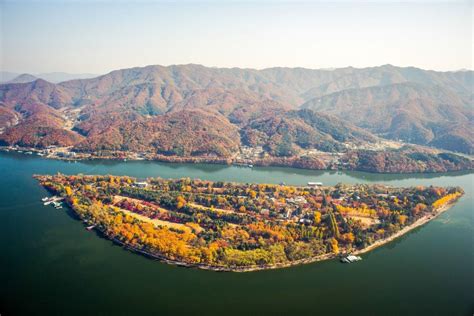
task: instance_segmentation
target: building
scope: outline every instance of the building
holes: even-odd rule
[[[149,184],[145,181],[141,182],[135,182],[134,185],[135,186],[139,188],[146,188],[148,185]]]

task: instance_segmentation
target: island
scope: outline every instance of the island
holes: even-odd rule
[[[446,210],[465,193],[460,187],[421,186],[397,188],[384,185],[369,185],[365,184],[325,186],[317,182],[311,182],[306,186],[266,184],[215,182],[187,178],[179,179],[164,179],[158,178],[138,179],[126,176],[98,175],[68,175],[58,174],[33,176],[53,195],[45,204],[53,201],[57,207],[60,199],[68,205],[87,228],[134,252],[172,264],[211,270],[240,272],[279,268],[334,258],[344,255],[357,255],[384,244],[427,222]]]

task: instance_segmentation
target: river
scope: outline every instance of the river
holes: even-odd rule
[[[13,153],[0,153],[0,269],[0,315],[66,314],[163,315],[418,315],[470,315],[474,312],[473,191],[474,174],[464,173],[400,175],[387,175],[352,172],[342,173],[281,168],[244,168],[214,165],[173,164],[142,161],[121,162],[101,161],[72,163]],[[31,176],[35,174],[58,173],[104,174],[172,178],[188,177],[212,180],[243,182],[280,183],[303,185],[310,181],[323,182],[326,186],[338,183],[384,183],[395,186],[428,185],[460,185],[467,193],[455,206],[434,220],[387,245],[363,255],[363,262],[347,265],[334,260],[282,269],[245,273],[221,273],[184,268],[163,264],[129,252],[85,229],[81,222],[74,219],[69,210],[58,210],[43,206],[40,198],[47,194]]]

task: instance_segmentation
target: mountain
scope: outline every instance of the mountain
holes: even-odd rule
[[[351,67],[331,70],[315,70],[300,68],[271,68],[262,70],[231,68],[212,68],[191,64],[164,67],[159,65],[118,70],[94,78],[69,80],[57,84],[41,79],[25,83],[0,84],[0,140],[4,144],[18,144],[43,147],[49,144],[71,146],[80,151],[123,150],[150,152],[165,155],[234,157],[241,145],[262,146],[269,155],[276,157],[298,156],[312,149],[329,152],[347,152],[355,148],[376,148],[382,137],[472,154],[472,133],[470,127],[472,120],[471,98],[473,85],[472,72],[436,72],[413,68],[402,68],[389,65],[359,69]]]
[[[59,72],[52,72],[50,73],[44,73],[36,74],[35,76],[37,77],[53,83],[58,83],[71,80],[82,79],[86,79],[93,78],[98,76],[97,74],[83,73],[75,74],[71,73]]]
[[[87,139],[76,146],[79,151],[126,150],[131,150],[137,152],[154,152],[165,155],[190,156],[197,156],[204,155],[209,156],[228,157],[232,152],[236,152],[240,144],[240,140],[237,127],[233,125],[222,115],[204,112],[199,110],[180,111],[155,117],[149,120],[138,119],[133,121],[127,120],[118,120],[109,125],[104,129],[86,129],[80,130],[86,135]]]
[[[37,77],[29,74],[22,74],[6,82],[9,83],[25,83],[32,82],[38,79]]]
[[[70,80],[79,79],[85,79],[97,77],[99,75],[86,73],[82,74],[73,74],[61,72],[44,73],[34,74],[21,74],[12,72],[0,71],[0,83],[22,83],[29,82],[33,81],[37,79],[42,79],[53,83],[57,83]],[[18,80],[16,78],[24,75],[28,75],[28,77],[25,77]]]
[[[302,107],[331,114],[365,129],[391,139],[400,139],[407,142],[438,147],[453,150],[461,151],[469,154],[474,153],[473,135],[470,126],[474,118],[472,108],[469,108],[469,104],[456,93],[441,86],[426,86],[422,84],[412,82],[378,86],[360,89],[349,89],[312,99],[302,105]]]
[[[448,89],[457,94],[467,102],[474,88],[473,71],[440,72],[425,70],[413,67],[397,67],[390,65],[385,65],[378,67],[373,67],[358,69],[350,67],[334,71],[341,74],[335,79],[315,86],[304,92],[303,96],[306,101],[340,91],[352,89],[361,89],[371,87],[390,85],[402,83],[411,83],[423,85],[427,87],[443,87]]]
[[[271,154],[275,156],[293,156],[302,149],[316,149],[327,152],[338,152],[345,151],[347,143],[354,143],[358,145],[377,142],[377,138],[369,133],[355,127],[327,114],[317,113],[310,110],[297,110],[280,113],[277,115],[269,114],[250,121],[242,130],[242,137],[245,144],[252,147],[259,146],[263,146]]]
[[[54,84],[41,79],[34,80],[36,81],[25,83],[9,83],[0,85],[1,101],[7,106],[13,107],[20,110],[24,104],[39,104],[51,107],[57,109],[64,107],[71,106],[72,104],[73,96],[70,92],[59,85]]]

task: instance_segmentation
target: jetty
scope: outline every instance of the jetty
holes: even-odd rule
[[[59,202],[65,199],[62,197],[56,196],[52,196],[54,197],[43,197],[41,200],[45,206],[52,204],[55,208],[59,209],[62,208],[62,203]]]

